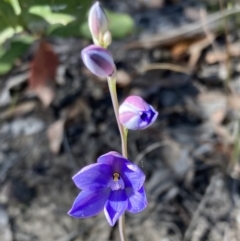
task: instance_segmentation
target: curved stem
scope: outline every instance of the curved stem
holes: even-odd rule
[[[127,136],[128,130],[123,127],[120,122],[119,119],[118,113],[119,107],[117,95],[116,86],[116,74],[114,74],[114,75],[107,78],[111,97],[113,105],[114,111],[118,126],[121,138],[122,154],[126,159],[128,157],[127,150]],[[124,213],[119,219],[119,230],[121,241],[127,241],[127,240],[125,232],[125,218]]]

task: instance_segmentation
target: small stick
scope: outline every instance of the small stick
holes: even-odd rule
[[[182,73],[186,74],[190,74],[190,71],[186,68],[182,66],[172,64],[168,63],[154,63],[156,64],[151,64],[144,66],[143,67],[141,71],[142,72],[144,72],[152,70],[158,70],[160,69],[165,70],[169,70]]]

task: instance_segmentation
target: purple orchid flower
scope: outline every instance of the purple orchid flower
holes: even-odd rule
[[[158,112],[150,105],[144,101],[141,97],[137,96],[128,96],[121,105],[119,109],[119,119],[122,125],[128,129],[135,130],[139,130],[144,129],[148,127],[153,124],[156,119],[158,115]]]
[[[86,218],[94,216],[98,214],[103,210],[110,225],[113,226],[119,218],[126,210],[133,213],[137,213],[143,210],[147,205],[147,200],[143,184],[145,180],[145,176],[138,166],[132,163],[116,152],[110,152],[99,157],[96,164],[92,164],[80,170],[73,178],[75,185],[82,190],[75,200],[71,209],[68,214],[73,217],[80,218]]]
[[[94,45],[90,45],[82,50],[81,54],[83,62],[90,71],[97,76],[102,77],[106,77],[110,76],[114,73],[115,67],[115,65],[112,56],[109,51],[105,49],[102,47]]]

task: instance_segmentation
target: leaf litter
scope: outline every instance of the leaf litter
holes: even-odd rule
[[[29,85],[30,90],[32,90],[39,98],[46,107],[50,105],[53,100],[55,95],[54,87],[55,78],[58,65],[59,61],[57,56],[52,49],[52,47],[46,41],[42,40],[40,42],[35,54],[34,58],[31,64],[30,70]]]

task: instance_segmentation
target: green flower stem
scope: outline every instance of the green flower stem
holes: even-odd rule
[[[125,215],[123,214],[119,219],[119,230],[121,241],[127,241],[127,240],[125,232]],[[124,152],[123,156],[127,158],[127,141],[128,129],[124,128],[123,127],[124,131],[124,143],[122,143],[122,144],[123,154]]]
[[[119,120],[119,115],[118,110],[119,112],[119,107],[117,95],[116,86],[116,78],[115,73],[114,75],[107,78],[108,82],[108,84],[112,101],[115,115],[117,122],[121,138],[122,151],[122,155],[126,158],[127,158],[127,135],[125,135],[124,127],[121,124]]]
[[[127,138],[128,130],[122,126],[119,120],[119,107],[117,95],[116,86],[116,73],[111,76],[107,78],[108,82],[109,89],[113,105],[114,111],[118,126],[121,138],[122,154],[126,159],[128,157],[127,148]],[[119,230],[121,241],[127,241],[126,235],[125,232],[125,218],[124,213],[119,219]]]

